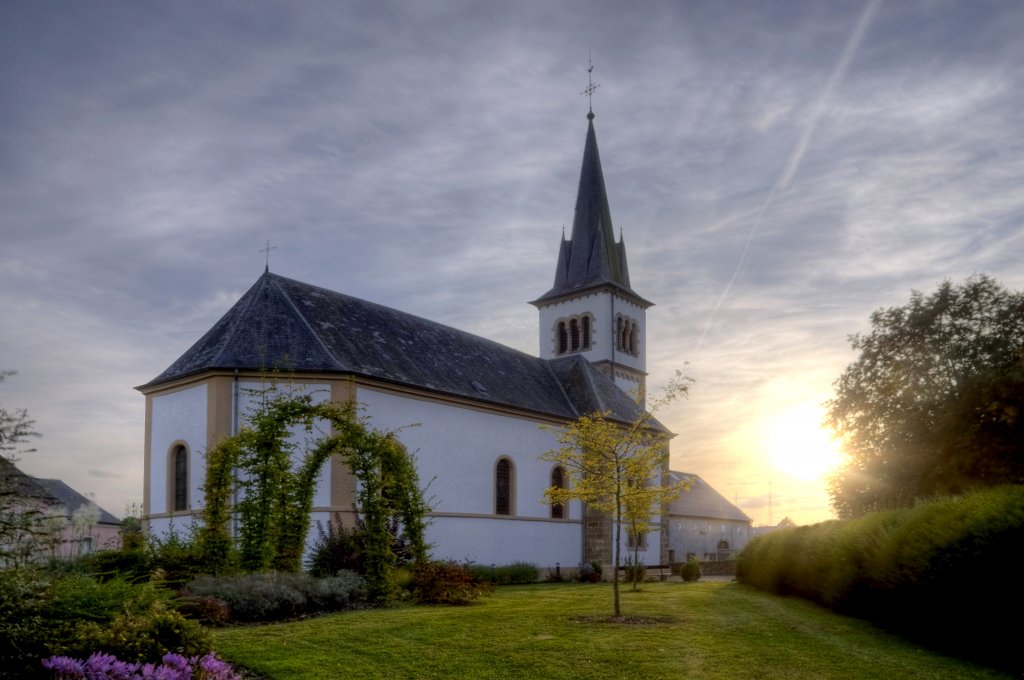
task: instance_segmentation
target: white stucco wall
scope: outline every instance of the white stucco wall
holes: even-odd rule
[[[576,501],[568,506],[568,520],[550,520],[550,507],[540,501],[550,482],[552,464],[538,460],[541,454],[557,445],[554,434],[540,429],[537,421],[418,399],[362,387],[358,388],[357,398],[374,426],[387,431],[402,428],[398,436],[416,458],[420,479],[436,514],[428,531],[428,539],[435,544],[434,557],[502,564],[518,560],[532,562],[541,567],[579,563],[582,553],[581,505]],[[508,457],[514,466],[513,515],[509,517],[494,515],[494,468],[499,458]]]
[[[149,513],[165,513],[171,510],[168,498],[168,476],[170,469],[169,458],[173,448],[180,443],[185,445],[189,452],[189,508],[202,507],[202,472],[205,468],[205,451],[207,435],[207,384],[200,384],[195,386],[169,393],[154,396],[152,400],[152,417],[150,441],[151,460],[149,497],[150,501]]]
[[[331,432],[327,422],[317,421],[312,432],[308,432],[301,426],[290,427],[291,441],[296,445],[293,458],[297,460],[318,440]],[[248,416],[259,402],[261,392],[266,385],[256,381],[239,381],[239,423],[245,425],[248,421]],[[292,392],[298,395],[309,395],[315,404],[331,401],[331,385],[324,383],[292,383],[279,383],[277,387],[283,393]],[[326,507],[330,505],[330,483],[328,466],[325,465],[318,479],[313,498],[313,507]]]

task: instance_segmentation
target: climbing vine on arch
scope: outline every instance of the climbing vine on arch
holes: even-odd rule
[[[316,482],[325,463],[337,454],[357,478],[357,502],[367,536],[366,577],[371,600],[384,601],[392,591],[391,575],[397,559],[391,548],[389,522],[398,521],[413,552],[414,562],[425,562],[424,517],[428,509],[422,495],[413,459],[393,433],[376,430],[359,417],[354,403],[314,403],[310,395],[277,392],[273,387],[260,393],[260,404],[250,416],[248,426],[208,451],[202,528],[198,533],[200,551],[208,569],[222,571],[237,557],[238,566],[247,571],[299,571],[304,548]],[[312,435],[320,422],[331,428],[304,451],[299,451],[291,429],[300,427]],[[237,547],[231,537],[230,527],[233,511],[238,517]],[[236,491],[241,499],[233,508],[231,500]]]

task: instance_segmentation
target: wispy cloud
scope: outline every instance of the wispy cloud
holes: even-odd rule
[[[141,496],[143,403],[131,387],[154,377],[202,334],[256,278],[265,264],[259,249],[271,238],[275,271],[458,326],[531,352],[537,347],[536,311],[525,303],[550,287],[560,229],[571,224],[584,133],[586,57],[591,50],[602,87],[595,96],[596,125],[615,224],[626,236],[634,287],[657,304],[649,313],[649,381],[656,387],[686,362],[696,379],[691,398],[665,418],[678,433],[673,465],[698,474],[766,522],[767,484],[772,482],[774,519],[791,513],[798,522],[828,516],[822,487],[787,482],[765,457],[756,438],[761,423],[793,404],[827,400],[833,380],[851,358],[845,335],[864,329],[872,309],[903,302],[910,290],[983,270],[1021,288],[1024,145],[1017,121],[1021,107],[1024,13],[1009,4],[980,12],[958,2],[864,3],[650,3],[642,12],[619,3],[370,5],[150,6],[114,2],[53,12],[35,3],[7,3],[0,9],[0,212],[5,237],[0,256],[0,367],[21,371],[3,386],[3,404],[28,407],[45,435],[27,470],[68,480],[114,512]]]

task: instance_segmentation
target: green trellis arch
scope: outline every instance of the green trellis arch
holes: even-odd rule
[[[394,433],[375,430],[358,417],[355,404],[313,403],[310,395],[278,394],[273,387],[263,393],[262,405],[252,414],[250,426],[215,446],[207,455],[203,525],[198,534],[200,552],[207,568],[214,572],[222,571],[231,563],[233,544],[229,529],[232,512],[237,512],[239,521],[237,564],[245,571],[299,571],[309,525],[313,494],[319,473],[331,455],[339,455],[358,480],[357,504],[367,536],[366,577],[371,599],[383,602],[391,592],[390,575],[397,559],[392,550],[388,522],[398,519],[412,549],[415,563],[425,562],[424,517],[427,511],[413,460]],[[330,424],[330,433],[318,439],[313,447],[296,457],[289,428],[300,426],[312,433],[317,420]],[[243,499],[232,509],[231,496],[236,489],[244,490]]]

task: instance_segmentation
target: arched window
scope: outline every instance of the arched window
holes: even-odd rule
[[[495,514],[500,515],[512,515],[514,510],[513,504],[514,472],[511,461],[507,458],[502,458],[497,461],[495,468]]]
[[[173,500],[172,511],[181,511],[188,510],[188,484],[189,470],[188,451],[186,447],[182,445],[177,445],[172,452],[172,462],[173,481],[172,479]]]
[[[630,325],[629,322],[623,322],[622,327],[620,341],[620,348],[624,351],[628,351],[628,347],[629,329]]]
[[[565,322],[558,322],[558,354],[562,354],[566,352],[568,348],[568,336]]]
[[[647,550],[647,532],[639,532],[629,529],[627,532],[627,549],[634,549]]]
[[[630,324],[629,347],[629,352],[635,356],[638,355],[638,328],[636,322]]]
[[[585,315],[581,319],[582,327],[582,347],[587,350],[591,344],[591,320],[589,316]]]
[[[557,466],[552,470],[551,477],[551,481],[550,486],[556,488],[565,488],[565,471],[561,466]],[[566,517],[566,509],[564,505],[560,503],[551,503],[551,518],[562,519]]]
[[[624,331],[624,322],[622,317],[618,316],[616,319],[616,339],[615,341],[617,349],[621,350],[625,349],[623,347],[622,339]]]
[[[580,349],[580,334],[579,323],[577,319],[574,318],[570,320],[569,326],[570,330],[571,350],[576,351]]]

